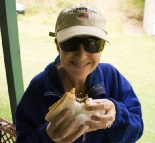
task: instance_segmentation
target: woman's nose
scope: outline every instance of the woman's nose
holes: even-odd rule
[[[87,53],[84,48],[84,45],[82,44],[80,44],[77,51],[76,52],[76,56],[83,58],[87,57]]]

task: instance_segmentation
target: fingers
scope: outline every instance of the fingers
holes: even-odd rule
[[[66,138],[69,134],[70,136],[70,134],[74,128],[75,124],[76,126],[77,120],[78,119],[73,118],[75,119],[72,119],[70,123],[65,127],[65,131],[63,130],[57,132],[57,135],[56,133],[54,137],[56,141],[58,139],[60,139],[58,140]]]
[[[85,124],[90,127],[89,128],[87,131],[87,132],[99,130],[97,129],[103,129],[110,128],[112,126],[113,122],[112,121],[100,122],[102,121],[97,121],[89,120],[91,121],[87,121]]]
[[[116,112],[115,106],[113,102],[109,100],[105,99],[97,99],[99,100],[94,100],[94,103],[90,105],[88,105],[85,109],[85,110],[90,111],[99,111],[95,113],[101,113],[99,115],[98,117],[97,114],[96,115],[92,115],[92,119],[98,121],[106,122],[107,121],[113,121],[115,120]]]
[[[89,125],[89,130],[87,130],[87,132],[94,131],[99,129],[103,129],[110,128],[113,123],[115,119],[116,118],[112,115],[104,115],[100,116],[96,115],[92,115],[91,118],[93,120],[86,121],[85,125],[86,124],[88,127]]]
[[[65,142],[70,141],[68,142],[73,142],[83,134],[87,131],[85,130],[88,130],[89,127],[85,125],[81,125],[77,130],[78,131],[76,131],[72,134],[61,140],[63,141],[61,142]]]
[[[70,113],[70,109],[65,109],[59,113],[54,120],[50,122],[52,126],[53,130],[55,130],[60,124]]]
[[[59,130],[59,126],[56,130],[54,130],[52,134],[50,134],[51,139],[56,142],[58,142],[65,143],[70,141],[68,140],[64,140],[67,138],[68,139],[69,136],[70,138],[71,133],[75,126],[77,122],[77,118],[76,120],[75,118],[71,120],[69,124],[65,127],[65,131],[63,128],[63,130]],[[51,126],[52,128],[52,125]]]
[[[64,119],[70,114],[70,110],[66,109],[64,110],[59,114],[57,116],[54,120],[49,123],[46,129],[48,135],[53,141],[63,143],[68,143],[72,142],[82,135],[89,127],[85,125],[81,125],[78,129],[78,130],[72,133],[73,130],[76,125],[76,124],[78,120],[74,118],[75,119],[71,119],[69,123],[64,128],[66,129],[62,129],[60,130],[61,123],[65,120]]]
[[[104,114],[100,115],[92,115],[91,117],[92,121],[100,121],[100,122],[103,126],[102,125],[103,128],[107,127],[107,123],[107,122],[111,121],[112,124],[115,120],[115,116],[116,116],[114,111],[116,110],[113,111],[111,112],[112,111],[108,111],[107,114],[102,115]],[[89,120],[88,122],[90,122]],[[106,125],[104,125],[105,123]],[[101,126],[100,125],[100,127],[101,127]]]
[[[93,115],[91,117],[92,120],[87,121],[86,124],[87,125],[89,126],[89,130],[87,130],[87,132],[94,131],[98,129],[103,129],[110,128],[114,121],[115,121],[116,111],[114,103],[112,101],[105,99],[97,99],[99,100],[95,100],[94,99],[93,104],[89,105],[85,108],[87,111],[95,111]],[[103,115],[101,112],[103,111],[105,111]],[[98,113],[99,111],[99,115]]]
[[[103,128],[103,129],[107,128],[102,126],[101,128],[101,125],[102,124],[98,121],[94,121],[90,120],[91,121],[87,121],[85,124],[90,127],[89,128],[87,131],[87,132],[94,131],[98,129]]]
[[[100,116],[96,115],[92,115],[91,118],[92,120],[97,121],[105,122],[109,121],[113,121],[114,120],[112,115],[104,115]]]
[[[51,139],[57,139],[58,137],[57,138],[59,131],[59,126],[64,119],[70,114],[70,109],[65,109],[59,113],[54,120],[51,121],[47,126],[46,131],[48,135]]]
[[[107,110],[111,109],[114,105],[112,101],[105,99],[97,99],[99,100],[95,100],[94,99],[93,104],[89,105],[85,108],[87,111],[92,111],[103,110]]]

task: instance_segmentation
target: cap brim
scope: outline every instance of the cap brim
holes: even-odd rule
[[[74,26],[66,28],[65,28],[59,31],[56,35],[57,40],[58,42],[62,42],[73,37],[78,36],[89,36],[87,35],[97,37],[104,40],[109,43],[110,43],[109,40],[108,36],[107,36],[106,32],[98,28],[89,26]]]

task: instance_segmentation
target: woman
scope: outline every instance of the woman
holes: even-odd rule
[[[57,19],[55,30],[55,34],[51,32],[51,35],[56,37],[55,41],[58,49],[59,55],[54,62],[50,63],[45,69],[45,70],[33,78],[30,84],[24,94],[17,108],[16,115],[17,139],[17,143],[29,143],[33,142],[40,143],[50,143],[54,142],[59,143],[72,143],[70,142],[80,143],[84,142],[89,143],[135,143],[141,136],[143,132],[143,123],[141,109],[141,105],[130,84],[120,72],[110,64],[100,63],[99,62],[106,42],[109,42],[106,30],[105,21],[103,15],[96,9],[90,6],[81,4],[70,7],[68,7],[61,11]],[[65,92],[69,91],[75,86],[77,94],[81,93],[83,97],[86,94],[93,99],[93,103],[86,107],[85,110],[92,111],[104,110],[106,115],[92,115],[90,120],[87,121],[79,127],[76,131],[72,133],[73,128],[78,121],[76,118],[72,119],[69,125],[64,130],[60,131],[59,128],[60,123],[69,115],[72,109],[65,109],[58,114],[56,120],[49,122],[45,121],[45,117],[48,111],[48,108],[62,97]]]

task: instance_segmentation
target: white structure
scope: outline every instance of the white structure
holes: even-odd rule
[[[144,16],[143,22],[143,26],[144,30],[147,34],[148,35],[150,36],[155,35],[155,0],[145,0]]]
[[[153,35],[155,35],[155,15],[154,13],[154,18],[153,31]]]

